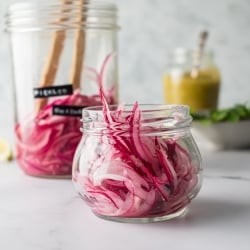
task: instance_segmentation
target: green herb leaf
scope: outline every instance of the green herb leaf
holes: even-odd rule
[[[203,124],[208,124],[222,122],[237,122],[237,121],[250,119],[250,107],[246,104],[237,104],[232,107],[228,108],[213,110],[205,114],[203,113],[191,113],[193,120],[199,121]]]

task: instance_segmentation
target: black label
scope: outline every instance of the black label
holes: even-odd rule
[[[82,109],[87,106],[75,106],[59,105],[53,105],[53,107],[52,111],[53,115],[63,116],[67,116],[80,117],[82,116]]]
[[[51,86],[47,87],[34,88],[33,90],[34,98],[46,98],[50,97],[59,96],[69,95],[73,94],[73,86],[70,84],[66,84],[68,85]]]

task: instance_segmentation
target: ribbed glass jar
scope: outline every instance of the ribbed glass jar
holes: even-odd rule
[[[117,32],[119,28],[117,24],[117,9],[114,4],[91,1],[92,2],[76,0],[72,1],[53,0],[36,3],[17,3],[10,6],[6,18],[6,29],[9,34],[13,58],[14,85],[16,106],[16,156],[19,164],[26,174],[37,176],[52,177],[62,177],[72,175],[72,161],[75,149],[81,138],[80,125],[80,119],[83,107],[101,104],[99,92],[101,87],[110,105],[117,103],[118,94],[117,47]]]
[[[200,190],[202,177],[201,172],[201,157],[199,151],[190,131],[191,118],[189,114],[189,107],[181,105],[128,105],[121,107],[114,106],[85,108],[83,112],[83,136],[75,155],[73,163],[73,181],[76,189],[79,194],[97,216],[105,219],[124,222],[150,222],[170,219],[182,215],[187,206]]]
[[[165,70],[163,82],[165,104],[181,104],[188,105],[192,112],[205,112],[209,110],[216,109],[218,105],[221,81],[220,71],[215,62],[213,51],[204,51],[202,55],[198,55],[196,51],[189,50],[184,48],[178,48],[169,55],[168,64]],[[197,58],[200,62],[198,72],[196,68]]]

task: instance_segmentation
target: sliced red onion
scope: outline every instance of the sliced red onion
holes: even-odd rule
[[[187,205],[190,201],[190,195],[196,188],[198,184],[198,174],[199,170],[198,163],[192,159],[187,150],[179,142],[181,138],[169,138],[157,135],[144,135],[141,126],[141,112],[138,103],[135,103],[131,113],[125,117],[121,108],[116,111],[110,111],[107,102],[102,96],[104,121],[108,130],[108,140],[105,135],[99,135],[98,151],[98,155],[93,154],[91,159],[88,159],[88,170],[84,172],[79,171],[73,179],[80,190],[81,194],[91,207],[94,212],[100,215],[122,217],[152,217],[166,215],[179,211]],[[118,133],[119,129],[116,125],[123,124],[127,128],[126,133]],[[79,168],[82,169],[87,166],[81,166],[81,160],[79,160]],[[91,140],[86,143],[95,145]],[[150,132],[150,126],[146,129]]]

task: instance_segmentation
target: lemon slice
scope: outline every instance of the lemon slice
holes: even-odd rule
[[[12,152],[10,144],[4,139],[1,139],[0,137],[0,162],[10,161],[12,158]]]

